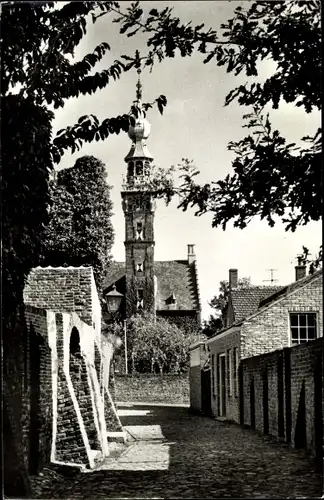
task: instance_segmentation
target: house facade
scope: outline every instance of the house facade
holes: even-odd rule
[[[142,106],[142,89],[138,81],[135,105],[139,114],[134,118],[135,124],[129,128],[129,136],[132,142],[130,150],[125,158],[127,169],[126,177],[121,193],[125,222],[125,262],[111,262],[105,277],[103,291],[104,296],[115,289],[125,297],[121,307],[121,312],[124,320],[142,310],[164,317],[185,328],[199,327],[201,310],[199,291],[195,250],[194,245],[188,245],[187,260],[155,261],[154,254],[155,245],[154,228],[155,209],[154,188],[152,183],[153,171],[153,157],[149,151],[146,142],[149,136],[151,127],[145,116],[145,112]]]
[[[253,291],[254,286],[249,290],[232,290],[232,299],[226,312],[233,322],[206,342],[210,351],[211,369],[211,404],[213,416],[240,423],[240,404],[239,367],[242,360],[290,347],[314,340],[322,336],[323,319],[322,274],[321,270],[311,275],[301,277],[300,269],[296,270],[296,281],[285,287],[277,287],[271,292],[268,287],[264,288],[262,297],[262,287],[255,287],[259,290]],[[252,312],[244,317],[244,308],[247,304],[246,299],[248,294],[253,297],[247,308]],[[242,303],[238,304],[241,291]],[[253,301],[255,309],[251,310]]]

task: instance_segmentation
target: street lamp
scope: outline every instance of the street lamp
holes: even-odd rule
[[[108,312],[112,315],[117,313],[120,307],[123,298],[123,294],[119,293],[116,289],[116,286],[114,285],[112,290],[108,293],[106,294],[105,298]]]
[[[112,317],[116,315],[117,316],[120,306],[124,296],[116,290],[116,286],[114,285],[112,290],[108,293],[105,296],[106,303],[108,312]],[[124,337],[125,359],[125,374],[128,374],[128,368],[127,345],[127,331],[126,320],[124,320]]]

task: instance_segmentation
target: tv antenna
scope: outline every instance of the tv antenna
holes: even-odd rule
[[[270,279],[268,280],[263,280],[263,282],[271,282],[271,284],[278,281],[278,279],[275,279],[274,276],[274,272],[278,270],[277,269],[271,268],[272,269],[268,269],[266,270],[270,272]]]

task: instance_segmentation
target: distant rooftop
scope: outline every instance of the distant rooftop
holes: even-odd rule
[[[168,310],[168,304],[171,300],[175,300],[175,306],[176,310],[200,310],[200,306],[195,263],[189,264],[187,260],[176,260],[172,261],[154,261],[154,271],[157,281],[156,310]],[[125,262],[112,262],[107,273],[103,288],[105,292],[116,283],[117,290],[125,293]]]
[[[232,305],[234,310],[234,314],[235,322],[239,322],[254,313],[258,308],[261,302],[278,291],[282,290],[283,286],[252,286],[250,287],[233,289],[231,293],[232,299]]]

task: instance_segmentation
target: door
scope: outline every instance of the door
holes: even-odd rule
[[[220,394],[219,403],[219,416],[224,417],[226,416],[226,361],[225,354],[221,354],[219,357],[219,369],[218,386],[219,396]]]
[[[250,425],[251,429],[255,429],[255,394],[254,379],[253,376],[250,382]]]
[[[285,434],[284,410],[284,375],[283,358],[281,355],[278,360],[277,371],[277,386],[278,408],[278,437],[283,438]]]
[[[211,370],[202,370],[201,373],[201,391],[202,409],[202,413],[207,416],[211,416]]]
[[[269,434],[269,415],[268,394],[268,373],[266,368],[263,374],[263,425],[263,432],[265,435]]]

